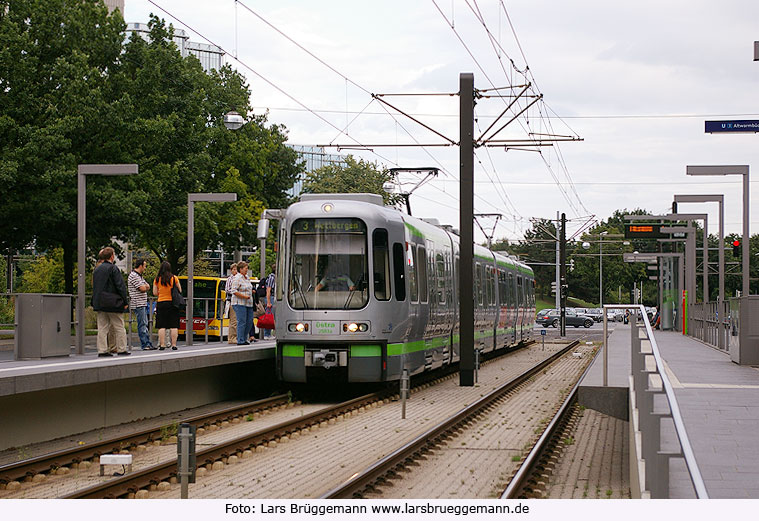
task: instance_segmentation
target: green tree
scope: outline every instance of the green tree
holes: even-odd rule
[[[230,250],[255,241],[255,223],[263,208],[287,205],[286,192],[302,169],[293,150],[285,146],[285,128],[267,124],[266,116],[247,117],[245,126],[237,132],[226,131],[222,123],[223,115],[233,108],[246,115],[250,112],[250,91],[243,77],[229,67],[206,75],[195,57],[182,58],[172,39],[172,29],[156,17],[151,17],[149,42],[134,34],[124,45],[124,23],[118,10],[110,16],[100,0],[31,0],[24,2],[0,1],[0,155],[0,180],[4,188],[4,200],[0,208],[0,250],[22,249],[33,240],[41,251],[62,247],[66,292],[74,293],[73,271],[76,235],[77,165],[83,163],[138,163],[140,175],[121,177],[88,176],[87,185],[87,228],[88,260],[114,237],[151,250],[160,260],[168,259],[178,273],[186,264],[187,192],[236,192],[237,203],[196,204],[195,251],[219,244]]]
[[[109,98],[107,84],[109,72],[118,60],[122,45],[124,22],[118,10],[109,15],[102,2],[95,0],[30,0],[23,2],[0,0],[0,104],[0,178],[4,191],[4,201],[0,208],[0,248],[20,249],[34,239],[41,250],[62,246],[65,273],[73,273],[76,227],[76,164],[114,162],[102,145],[112,134],[109,120],[104,117],[113,101]],[[96,199],[92,189],[89,209],[100,219],[90,221],[88,231],[92,242],[106,242],[101,230],[109,228],[108,237],[114,235],[113,214],[98,211],[106,204],[119,201],[123,215],[135,210],[118,191],[111,191],[106,185]],[[66,276],[65,291],[73,293],[73,279]]]
[[[536,294],[546,297],[550,296],[551,282],[555,281],[555,268],[556,258],[555,249],[557,230],[554,222],[547,219],[538,219],[533,222],[533,226],[525,232],[523,241],[511,245],[507,251],[518,256],[532,268],[535,276],[536,284]],[[498,241],[495,246],[499,247]]]
[[[255,242],[256,228],[250,224],[256,222],[264,208],[283,206],[288,202],[285,193],[302,169],[295,151],[285,146],[286,136],[284,128],[276,125],[268,126],[266,116],[250,116],[242,128],[233,132],[223,127],[223,115],[233,107],[244,115],[250,111],[250,91],[241,75],[227,66],[207,75],[193,56],[182,58],[172,39],[173,29],[156,17],[150,17],[148,42],[134,34],[126,46],[121,68],[114,81],[119,98],[124,140],[120,144],[131,161],[140,164],[141,174],[134,182],[139,184],[131,193],[141,204],[143,225],[133,228],[131,242],[151,250],[160,260],[168,260],[177,273],[186,266],[187,192],[236,192],[239,200],[233,203],[196,203],[195,208],[195,252],[220,244],[230,250]]]
[[[56,248],[47,255],[40,257],[27,268],[23,271],[20,291],[27,293],[64,293],[64,272],[62,268],[63,262],[63,250],[60,248]]]
[[[361,159],[357,160],[349,154],[346,158],[346,165],[332,164],[321,167],[307,174],[303,184],[303,193],[369,193],[381,195],[386,205],[394,205],[399,203],[403,200],[400,195],[387,193],[383,188],[384,183],[393,180],[393,175],[386,169],[378,167],[377,163],[372,163]]]

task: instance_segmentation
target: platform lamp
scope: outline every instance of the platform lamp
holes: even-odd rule
[[[708,165],[706,166],[686,166],[686,175],[697,176],[712,176],[741,175],[743,178],[743,216],[742,245],[742,296],[749,296],[749,197],[750,193],[749,182],[749,165]]]
[[[693,203],[716,202],[719,204],[719,218],[718,227],[719,233],[718,266],[718,302],[724,301],[724,199],[724,195],[720,194],[701,195],[699,194],[674,194],[674,204],[685,203]],[[703,271],[708,272],[708,242],[705,242],[705,252],[704,256],[705,262]],[[707,222],[705,219],[705,235],[708,239]],[[704,302],[708,301],[708,291],[705,291],[705,295]],[[705,278],[705,288],[708,288],[708,278]]]
[[[187,291],[185,325],[185,329],[186,345],[190,346],[193,345],[194,324],[193,303],[194,293],[193,289],[194,275],[194,202],[231,202],[237,200],[237,193],[188,193],[188,221],[187,244],[187,267],[188,271],[187,280]]]
[[[107,176],[124,175],[131,175],[139,173],[138,165],[134,164],[79,164],[77,178],[77,284],[76,317],[77,324],[76,331],[76,352],[80,355],[84,354],[85,340],[85,257],[86,235],[86,175],[103,175]]]

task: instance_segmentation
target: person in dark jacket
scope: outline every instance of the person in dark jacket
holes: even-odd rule
[[[123,314],[128,308],[128,298],[127,289],[120,270],[115,266],[115,253],[113,248],[107,247],[100,251],[99,259],[103,261],[95,270],[93,274],[93,287],[92,306],[97,315],[97,322],[98,330],[97,341],[98,357],[110,357],[113,353],[109,350],[108,341],[109,331],[114,340],[116,355],[128,355],[126,333],[124,325]]]

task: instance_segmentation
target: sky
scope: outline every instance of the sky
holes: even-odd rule
[[[217,44],[227,52],[226,61],[249,79],[255,113],[268,113],[269,122],[286,126],[290,143],[301,145],[345,145],[352,148],[327,147],[329,153],[351,154],[389,168],[437,167],[441,172],[411,194],[412,213],[458,227],[459,147],[397,146],[438,144],[459,141],[458,91],[460,73],[474,73],[475,88],[501,94],[519,93],[528,82],[527,95],[544,96],[498,134],[497,139],[535,139],[541,134],[580,138],[528,150],[478,147],[475,156],[475,212],[503,214],[496,226],[493,218],[481,218],[483,228],[496,239],[519,240],[534,218],[555,219],[557,212],[567,213],[570,237],[589,222],[607,219],[616,210],[642,208],[656,214],[669,213],[674,194],[725,194],[725,233],[741,232],[741,176],[696,178],[685,176],[686,165],[745,165],[759,169],[759,134],[705,134],[704,120],[759,119],[759,62],[753,62],[753,42],[759,40],[759,3],[754,0],[681,0],[618,2],[603,0],[382,0],[269,1],[125,0],[126,22],[146,22],[151,12],[189,33],[192,40]],[[475,133],[478,137],[514,98],[484,97],[477,100]],[[709,214],[709,232],[717,234],[717,203],[681,204],[680,212]],[[759,233],[758,170],[751,185],[750,233]],[[423,96],[382,96],[383,100],[429,126],[435,133],[373,98],[371,94],[427,94]],[[424,175],[404,174],[401,189],[411,191]],[[523,96],[507,112],[508,119],[536,98]],[[478,243],[485,235],[475,226]],[[502,118],[487,136],[507,121]]]

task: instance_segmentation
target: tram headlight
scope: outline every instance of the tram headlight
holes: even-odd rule
[[[368,323],[358,323],[352,322],[354,323],[343,323],[343,332],[348,332],[352,333],[361,332],[367,332],[369,328]]]
[[[305,333],[309,331],[309,324],[306,322],[300,322],[298,323],[292,323],[288,324],[288,331],[298,333]]]

